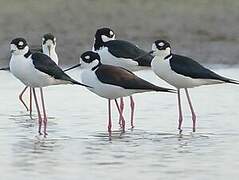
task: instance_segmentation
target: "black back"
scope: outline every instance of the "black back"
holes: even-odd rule
[[[177,73],[185,76],[193,78],[206,79],[211,79],[224,81],[228,81],[230,79],[221,76],[208,69],[204,67],[200,64],[192,59],[188,57],[183,56],[174,54],[172,54],[172,58],[169,60],[170,62],[171,69]]]
[[[63,71],[50,57],[42,53],[36,52],[37,53],[33,53],[31,57],[33,61],[35,68],[44,73],[48,74],[48,75],[60,80],[72,81],[72,79],[66,74]]]
[[[151,66],[151,62],[153,58],[153,56],[149,54],[147,55],[146,56],[144,55],[148,53],[147,52],[139,48],[135,45],[127,41],[119,40],[114,40],[103,43],[105,44],[103,45],[108,48],[109,52],[114,56],[120,58],[126,58],[131,59],[137,62],[139,66]],[[143,57],[140,57],[141,56]],[[139,57],[141,58],[138,58]]]
[[[122,88],[129,89],[146,90],[159,91],[163,91],[167,92],[172,90],[171,89],[163,88],[156,86],[140,78],[133,73],[123,68],[109,65],[100,65],[95,72],[97,77],[102,83],[109,84],[122,87]]]

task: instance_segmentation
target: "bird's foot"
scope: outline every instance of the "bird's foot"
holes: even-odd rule
[[[179,135],[180,133],[181,135],[183,130],[180,128],[178,128],[179,132]]]

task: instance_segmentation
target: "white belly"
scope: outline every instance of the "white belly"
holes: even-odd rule
[[[15,77],[16,77],[23,83],[27,86],[36,87],[44,87],[46,86],[59,84],[63,83],[62,81],[58,80],[56,80],[50,76],[35,69],[31,59],[29,58],[27,59],[23,57],[25,56],[13,56],[15,57],[11,57],[10,64],[10,70]]]
[[[206,79],[195,79],[181,75],[178,74],[171,69],[170,65],[168,60],[162,60],[155,57],[152,61],[151,67],[155,74],[168,83],[177,88],[191,88],[203,85],[209,84],[213,84],[220,83],[220,82],[214,80]]]
[[[132,90],[128,90],[117,86],[101,83],[97,78],[94,72],[90,70],[83,70],[81,74],[82,83],[84,83],[94,88],[88,88],[90,91],[104,98],[111,99],[115,99],[121,97],[129,96],[135,93],[140,92],[144,92],[142,91]]]
[[[117,58],[112,55],[108,52],[108,48],[106,47],[105,47],[97,51],[99,55],[100,55],[102,64],[104,64],[116,66],[122,67],[128,70],[133,71],[137,71],[147,69],[151,68],[150,67],[144,66],[139,66],[137,62],[132,60],[133,59],[121,58]]]

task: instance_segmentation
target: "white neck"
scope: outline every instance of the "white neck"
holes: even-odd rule
[[[55,50],[55,46],[50,46],[50,49],[48,49],[48,47],[43,45],[42,47],[43,51],[43,53],[47,55],[57,64],[58,64],[58,56]]]

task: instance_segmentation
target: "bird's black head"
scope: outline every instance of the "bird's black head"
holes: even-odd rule
[[[21,38],[16,38],[11,41],[10,46],[10,50],[12,54],[17,55],[22,55],[26,54],[29,50],[29,48],[26,40],[25,39],[20,37]]]
[[[170,56],[171,54],[171,48],[170,43],[165,40],[157,40],[153,43],[152,48],[153,55],[158,56],[159,56],[165,59],[166,58]]]
[[[18,49],[24,49],[27,45],[27,41],[23,38],[19,37],[21,38],[16,38],[12,40],[10,44],[13,45],[11,44],[15,45]]]
[[[169,43],[170,42],[168,42],[165,40],[156,40],[154,43],[157,49],[160,50],[164,50],[169,47],[170,48],[171,47]]]
[[[56,38],[53,34],[49,33],[45,34],[44,33],[42,40],[42,44],[44,45],[49,41],[50,41],[54,44],[56,44]]]
[[[101,46],[102,47],[103,46],[105,42],[112,40],[115,40],[115,34],[113,30],[109,28],[105,27],[103,28],[101,28],[96,31],[95,35],[94,50],[99,50]]]
[[[83,53],[80,58],[80,61],[82,61],[81,66],[83,68],[84,68],[95,70],[100,64],[101,66],[100,58],[99,54],[95,52],[91,51],[87,51]]]
[[[53,34],[49,33],[46,34],[44,34],[42,38],[42,47],[43,53],[47,54],[48,56],[52,57],[51,54],[52,56],[52,51],[53,53],[56,47],[56,38]]]

